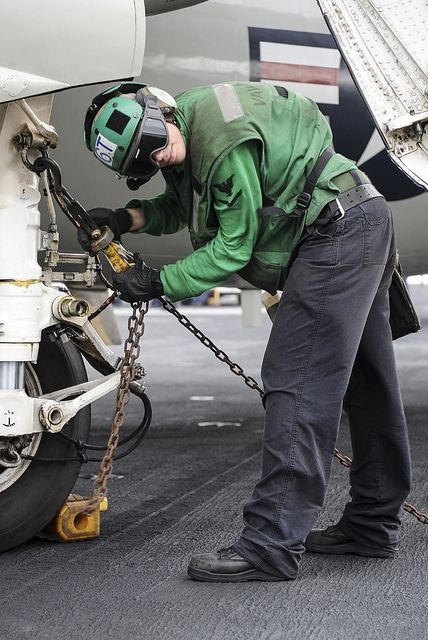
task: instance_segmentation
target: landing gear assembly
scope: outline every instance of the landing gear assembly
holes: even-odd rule
[[[134,306],[132,316],[134,320],[123,358],[117,356],[103,343],[90,321],[106,307],[107,302],[91,314],[86,300],[76,300],[60,282],[69,279],[92,287],[98,274],[108,286],[98,258],[84,254],[65,254],[60,252],[53,198],[76,227],[84,227],[115,270],[128,268],[131,256],[117,243],[111,242],[112,236],[108,228],[98,229],[85,210],[62,186],[60,168],[48,155],[47,150],[57,145],[56,131],[41,120],[26,101],[7,106],[0,137],[0,142],[9,139],[9,156],[5,174],[9,175],[10,207],[1,209],[0,225],[10,241],[0,258],[0,552],[27,541],[47,526],[60,539],[74,540],[99,535],[99,513],[106,505],[105,494],[113,460],[128,454],[140,443],[150,425],[151,409],[144,387],[139,381],[144,374],[142,367],[135,362],[139,354],[138,342],[143,332],[145,308],[141,305]],[[90,421],[90,403],[115,389],[119,392],[110,440],[105,447],[88,443]],[[67,500],[83,463],[93,460],[103,463],[89,500],[72,498]],[[119,433],[123,420],[123,409],[131,392],[142,400],[144,412],[141,422],[128,437],[120,440]],[[37,176],[43,177],[50,221],[48,232],[39,232]],[[98,379],[88,383],[82,355],[103,375]],[[62,263],[79,266],[80,271],[57,271]],[[39,112],[48,111],[49,96],[38,102]],[[106,451],[103,458],[89,457],[93,450]],[[43,268],[36,259],[38,251],[45,251]],[[14,181],[17,175],[26,186],[17,191]],[[16,129],[22,117],[21,109],[30,121]]]
[[[0,552],[31,539],[52,520],[72,490],[80,469],[81,463],[74,460],[53,463],[47,462],[37,462],[21,457],[25,455],[48,459],[63,459],[72,458],[74,451],[73,445],[46,432],[30,435],[25,442],[24,437],[8,439],[3,436],[0,441],[0,486]],[[42,337],[37,364],[27,364],[25,368],[25,392],[33,398],[54,390],[86,382],[87,378],[82,358],[76,347],[70,342],[63,342],[58,339],[51,340],[49,334],[45,332]],[[64,429],[64,433],[74,438],[86,440],[89,434],[90,420],[90,407],[87,406],[76,414],[68,423]],[[8,457],[4,449],[11,441],[22,462],[13,466],[7,466]]]

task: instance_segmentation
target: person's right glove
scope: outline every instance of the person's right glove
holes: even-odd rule
[[[115,290],[120,292],[120,298],[126,302],[130,303],[143,301],[146,302],[164,295],[163,287],[159,271],[146,265],[142,257],[139,253],[133,253],[135,266],[121,272],[113,272],[112,277],[113,286]]]
[[[95,208],[88,210],[88,213],[99,227],[104,226],[108,226],[112,231],[114,235],[114,240],[120,241],[121,234],[128,232],[132,226],[133,222],[132,217],[126,208],[113,209],[103,208]],[[82,229],[78,229],[77,234],[78,241],[84,250],[90,252],[91,250],[91,239],[87,232]]]

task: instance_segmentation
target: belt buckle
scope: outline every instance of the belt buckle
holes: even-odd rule
[[[343,207],[340,202],[339,198],[336,198],[335,201],[338,208],[339,215],[337,214],[334,215],[331,221],[334,222],[336,222],[342,219],[345,215],[345,211]]]

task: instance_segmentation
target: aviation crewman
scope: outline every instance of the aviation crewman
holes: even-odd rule
[[[194,253],[158,271],[146,265],[137,253],[134,268],[114,275],[114,284],[125,301],[147,301],[163,295],[174,301],[199,295],[237,273],[254,286],[272,292],[283,289],[262,365],[265,415],[261,477],[245,506],[243,530],[230,547],[192,557],[187,571],[192,578],[204,581],[294,580],[304,551],[335,554],[354,553],[364,556],[391,557],[399,546],[401,507],[410,489],[410,458],[406,423],[398,383],[389,322],[388,291],[396,257],[393,226],[389,206],[354,162],[333,151],[331,129],[315,103],[293,91],[267,84],[238,82],[191,89],[173,98],[161,90],[136,83],[120,84],[95,97],[84,122],[86,144],[99,160],[126,179],[132,189],[144,184],[160,169],[167,185],[164,192],[151,200],[132,199],[121,209],[96,208],[90,212],[99,225],[109,225],[118,239],[122,233],[171,234],[188,227]],[[324,501],[343,406],[348,414],[353,446],[353,464],[350,475],[351,496],[338,523],[323,530],[312,529]],[[91,249],[90,238],[80,230],[79,239],[86,251]]]

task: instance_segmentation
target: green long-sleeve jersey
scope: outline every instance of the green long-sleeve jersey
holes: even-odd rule
[[[318,179],[306,214],[297,218],[291,215],[308,176],[322,152],[331,145],[331,132],[327,122],[314,103],[294,91],[278,92],[274,86],[257,83],[232,83],[193,89],[177,96],[176,120],[186,144],[186,158],[183,164],[165,169],[166,191],[152,200],[132,200],[127,207],[143,207],[146,219],[142,232],[157,235],[172,233],[188,227],[195,252],[174,264],[162,267],[161,278],[166,295],[173,300],[194,296],[225,281],[230,275],[237,272],[254,286],[273,292],[281,285],[292,251],[300,237],[305,224],[311,224],[325,205],[336,197],[339,190],[333,181],[334,177],[355,168],[355,164],[339,154],[334,154]],[[261,216],[260,211],[266,204],[273,205],[281,216]]]
[[[218,222],[218,231],[214,238],[191,254],[173,264],[165,265],[161,271],[161,278],[166,295],[173,301],[198,295],[207,290],[220,284],[232,274],[243,268],[250,260],[260,228],[260,218],[256,210],[262,206],[262,195],[260,185],[257,149],[254,142],[248,141],[231,151],[224,159],[214,175],[211,188],[213,216]],[[171,186],[167,186],[165,192],[152,200],[132,201],[127,206],[142,206],[147,224],[139,231],[154,235],[172,234],[188,227],[188,215],[177,200],[175,192]]]

